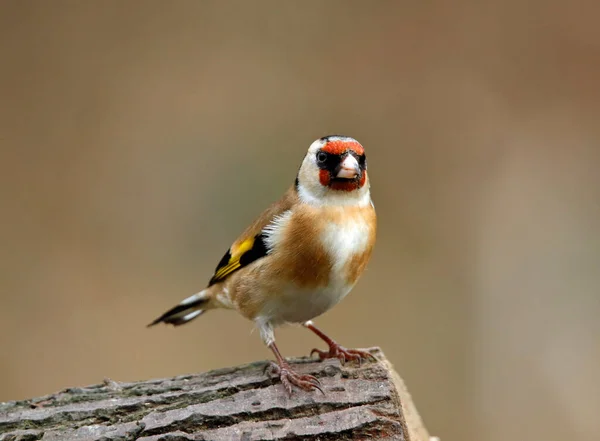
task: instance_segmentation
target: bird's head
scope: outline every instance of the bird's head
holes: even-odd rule
[[[367,174],[367,162],[363,146],[357,141],[350,137],[334,135],[321,138],[311,144],[300,168],[296,182],[296,186],[301,200],[315,205],[365,205],[370,202],[369,189],[369,182]]]

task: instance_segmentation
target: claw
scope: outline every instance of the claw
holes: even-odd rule
[[[279,377],[288,395],[291,396],[293,392],[293,386],[295,386],[306,391],[310,391],[316,389],[320,391],[324,396],[325,394],[322,388],[322,384],[318,378],[312,375],[302,375],[292,370],[288,364],[279,364],[272,362],[265,368],[265,373],[269,369]]]
[[[311,375],[306,375],[303,377],[306,377],[307,381],[308,381],[314,384],[319,386],[322,384],[319,379]]]
[[[347,361],[358,361],[360,367],[363,359],[369,359],[373,361],[377,360],[371,353],[364,351],[352,349],[347,349],[337,343],[333,343],[330,347],[329,351],[324,351],[314,348],[310,354],[311,358],[316,353],[321,361],[330,358],[338,358],[343,365]]]

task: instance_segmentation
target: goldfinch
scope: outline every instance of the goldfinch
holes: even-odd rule
[[[218,308],[233,309],[256,324],[263,342],[273,351],[276,361],[273,366],[287,392],[292,394],[292,385],[308,391],[316,389],[322,391],[320,383],[314,376],[296,374],[282,356],[275,342],[274,327],[289,323],[301,324],[315,333],[330,346],[328,351],[313,350],[321,360],[334,357],[344,361],[372,357],[368,352],[344,348],[326,335],[313,324],[312,319],[324,313],[345,297],[356,283],[369,261],[376,238],[376,215],[370,194],[366,155],[363,146],[353,138],[344,136],[326,136],[312,143],[299,169],[295,182],[280,199],[263,212],[241,235],[226,252],[205,289],[185,299],[152,322],[149,327],[162,322],[176,326],[188,323],[208,310]]]

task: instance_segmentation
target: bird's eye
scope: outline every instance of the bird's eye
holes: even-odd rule
[[[325,163],[328,157],[327,153],[320,151],[319,153],[318,151],[316,158],[318,163]]]
[[[359,156],[359,166],[363,169],[367,168],[366,167],[366,157],[364,154]]]

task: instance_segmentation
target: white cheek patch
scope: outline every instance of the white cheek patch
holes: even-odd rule
[[[371,204],[371,199],[369,189],[367,184],[358,190],[350,192],[332,190],[322,186],[318,183],[311,187],[305,186],[301,181],[297,187],[300,200],[304,203],[315,206],[356,206],[363,207]]]

